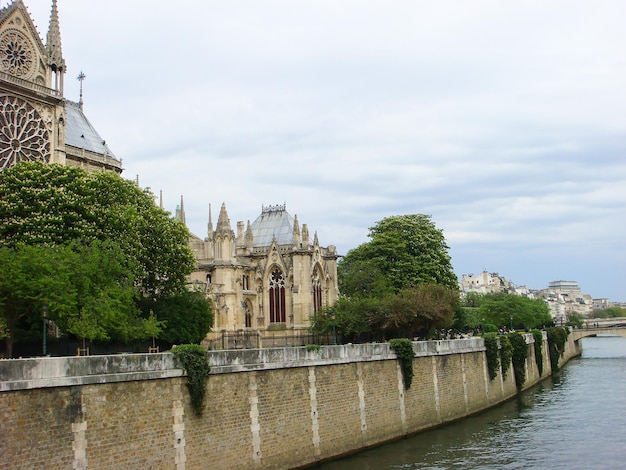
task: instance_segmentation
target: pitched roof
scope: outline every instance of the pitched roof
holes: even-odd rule
[[[67,119],[65,131],[65,145],[69,145],[78,148],[83,148],[88,151],[114,158],[116,158],[106,143],[91,124],[81,109],[78,103],[66,99],[66,117]]]

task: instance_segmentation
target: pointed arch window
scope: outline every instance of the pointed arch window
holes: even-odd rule
[[[314,271],[312,278],[313,305],[314,314],[317,313],[322,307],[322,275],[318,266]]]
[[[270,319],[270,323],[285,323],[286,321],[285,282],[283,274],[280,269],[276,268],[270,273],[269,288],[269,299]]]

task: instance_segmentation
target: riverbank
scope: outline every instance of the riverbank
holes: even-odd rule
[[[626,458],[626,439],[619,429],[626,429],[626,402],[623,398],[623,392],[626,388],[626,338],[611,336],[584,338],[582,355],[569,361],[558,373],[529,388],[509,401],[473,416],[339,459],[314,466],[315,470],[410,469],[462,469],[500,470],[504,468],[527,469],[621,469]]]
[[[413,343],[415,355],[413,362],[414,376],[412,386],[405,391],[400,366],[388,343],[323,347],[319,350],[292,348],[209,352],[208,357],[213,370],[207,382],[207,396],[201,417],[193,414],[183,375],[170,353],[62,358],[48,358],[0,361],[0,400],[5,438],[0,445],[0,466],[35,467],[43,463],[53,467],[94,468],[131,467],[153,468],[272,469],[302,467],[453,421],[493,406],[517,394],[512,370],[505,376],[489,380],[482,338]],[[541,377],[535,362],[532,335],[525,335],[529,344],[525,388],[550,375],[547,341],[542,342],[544,365]],[[570,336],[562,359],[563,363],[581,351]]]

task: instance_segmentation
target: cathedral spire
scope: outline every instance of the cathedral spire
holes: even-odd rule
[[[49,26],[46,39],[46,50],[48,61],[48,65],[55,74],[55,88],[63,94],[63,77],[66,70],[66,65],[63,57],[62,50],[60,28],[57,5],[57,1],[53,0],[52,5]]]
[[[212,239],[213,237],[213,231],[214,233],[212,218],[212,211],[211,204],[209,204],[209,211],[207,229],[207,235],[208,239]]]
[[[180,208],[180,219],[183,224],[186,225],[186,219],[184,207],[183,195],[181,195]]]
[[[221,207],[220,213],[218,217],[217,226],[217,231],[226,233],[231,231],[230,221],[227,212],[226,207],[224,202]]]

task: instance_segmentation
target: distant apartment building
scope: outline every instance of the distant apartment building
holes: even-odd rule
[[[587,316],[593,311],[593,300],[590,295],[582,293],[576,281],[553,281],[549,283],[549,287],[540,291],[540,295],[546,300],[550,308],[551,313],[556,325],[565,324],[569,319],[571,314],[576,314],[582,316]]]
[[[615,305],[606,298],[600,298],[598,299],[594,299],[592,300],[593,304],[593,310],[604,310],[606,309],[614,306]]]
[[[588,316],[594,309],[607,307],[613,305],[606,299],[599,299],[593,300],[590,295],[583,294],[576,281],[565,281],[561,280],[549,282],[548,289],[533,290],[524,285],[515,286],[513,282],[508,281],[497,273],[491,273],[486,270],[479,274],[462,274],[460,285],[461,295],[464,296],[471,292],[482,294],[495,293],[507,293],[532,298],[542,298],[549,306],[551,315],[556,325],[563,325],[568,321],[571,314],[576,314],[582,316]]]
[[[488,293],[509,292],[509,288],[514,288],[513,284],[508,281],[497,273],[491,273],[484,271],[478,275],[470,274],[463,274],[461,282],[461,292],[463,293],[474,292],[484,294]]]

